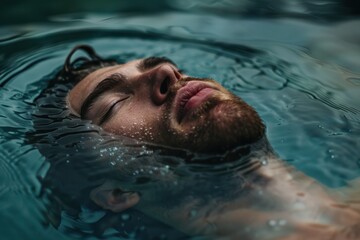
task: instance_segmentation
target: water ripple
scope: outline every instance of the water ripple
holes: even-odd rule
[[[264,119],[268,127],[269,140],[282,157],[312,176],[329,185],[340,185],[359,174],[358,162],[359,136],[359,76],[338,67],[324,64],[312,58],[302,49],[274,43],[269,47],[261,41],[246,42],[240,37],[230,42],[232,35],[223,38],[205,29],[196,29],[183,23],[174,25],[156,28],[137,25],[120,28],[118,23],[103,21],[104,27],[83,23],[62,25],[44,30],[35,28],[31,34],[19,34],[0,40],[0,146],[0,191],[2,212],[9,211],[3,219],[8,220],[17,231],[29,232],[29,225],[42,234],[47,231],[38,223],[49,224],[52,211],[57,212],[52,201],[66,192],[72,197],[78,196],[79,190],[97,184],[102,176],[112,176],[127,186],[140,190],[151,186],[154,191],[154,200],[174,194],[203,194],[209,198],[226,193],[227,187],[218,187],[225,182],[219,182],[208,187],[214,191],[209,193],[201,189],[197,192],[192,188],[193,180],[199,181],[200,186],[207,186],[220,176],[227,182],[245,183],[245,174],[256,166],[245,158],[238,162],[215,165],[203,164],[201,157],[191,163],[186,160],[196,158],[187,151],[163,152],[160,147],[137,142],[126,138],[110,136],[89,122],[70,118],[64,100],[69,86],[58,85],[50,92],[42,92],[61,67],[67,53],[76,44],[86,42],[94,46],[100,54],[106,57],[114,57],[122,62],[150,55],[168,55],[191,75],[218,79],[222,84],[255,107]],[[83,209],[83,219],[60,211],[60,221],[57,226],[65,232],[74,231],[80,237],[102,225],[87,224]],[[100,236],[105,238],[119,235],[109,233],[102,228]],[[19,215],[32,226],[16,220]],[[176,175],[183,177],[183,181],[174,181]],[[135,19],[126,19],[130,22],[136,23]],[[174,203],[179,199],[168,199]],[[44,197],[47,193],[54,198]],[[126,217],[119,222],[126,222]]]

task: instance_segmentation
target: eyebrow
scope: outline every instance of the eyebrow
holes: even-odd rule
[[[121,74],[117,73],[111,75],[100,82],[89,95],[85,100],[82,105],[80,112],[80,116],[84,119],[88,112],[90,108],[98,98],[100,98],[103,94],[112,89],[117,85],[122,82],[125,82],[125,76]]]
[[[144,59],[139,63],[138,68],[141,71],[145,71],[155,67],[160,64],[164,63],[168,63],[174,65],[176,68],[177,66],[173,61],[166,57],[156,57],[152,56],[154,57],[149,57]]]

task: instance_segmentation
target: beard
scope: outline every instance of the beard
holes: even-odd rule
[[[205,153],[224,153],[238,147],[254,143],[261,139],[265,134],[265,126],[255,110],[241,99],[228,91],[221,87],[221,92],[210,97],[196,109],[193,111],[186,122],[181,124],[180,128],[174,127],[171,121],[171,113],[174,105],[173,102],[176,94],[176,90],[171,94],[163,116],[162,122],[164,123],[164,133],[166,141],[166,145],[178,148],[187,149],[194,152]],[[209,79],[189,78],[178,84],[183,85],[186,81],[196,80],[215,82]],[[225,99],[220,95],[226,95]]]

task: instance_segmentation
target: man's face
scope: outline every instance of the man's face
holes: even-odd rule
[[[117,135],[121,135],[148,142],[174,147],[187,149],[197,152],[223,152],[237,146],[252,143],[264,136],[264,127],[257,113],[243,101],[229,92],[213,80],[194,78],[181,73],[173,62],[165,58],[152,57],[133,61],[124,64],[101,68],[91,73],[78,83],[68,94],[68,105],[72,112],[84,119],[90,119],[95,124],[99,125],[106,131]]]

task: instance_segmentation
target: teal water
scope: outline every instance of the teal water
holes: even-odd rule
[[[131,4],[122,12],[103,10],[96,12],[96,7],[67,12],[63,9],[34,17],[24,16],[0,26],[0,183],[0,223],[1,239],[71,239],[78,238],[101,239],[183,239],[188,238],[177,231],[145,217],[137,212],[129,212],[120,216],[106,215],[101,211],[91,211],[85,208],[79,213],[57,212],[52,203],[53,195],[52,188],[45,182],[50,166],[45,157],[40,153],[35,140],[29,141],[28,134],[34,130],[33,113],[39,105],[35,100],[61,67],[68,53],[75,45],[85,43],[91,45],[104,57],[112,57],[122,61],[156,55],[169,57],[190,75],[217,79],[226,87],[252,105],[260,114],[267,126],[267,133],[270,143],[281,158],[329,187],[344,186],[346,182],[360,175],[360,60],[360,19],[354,15],[342,15],[332,19],[334,5],[319,4],[308,8],[299,4],[280,8],[281,6],[261,8],[265,13],[258,12],[251,15],[251,8],[242,7],[223,4],[207,6],[199,1],[169,5],[162,1],[162,5],[155,14],[151,6],[135,11]],[[81,149],[88,149],[86,145],[90,140],[78,137],[80,132],[98,130],[87,122],[77,123],[76,128],[59,130],[57,123],[49,120],[48,130],[54,138],[54,143],[63,148],[63,152],[53,156],[60,162],[67,162],[69,155],[88,157]],[[109,140],[105,138],[104,143],[96,143],[103,149],[93,149],[103,155],[112,154],[107,145]],[[65,90],[57,89],[56,95],[61,99]],[[49,115],[62,114],[49,107]],[[142,169],[133,168],[132,175],[137,176]],[[144,155],[143,148],[135,149],[140,157]],[[78,144],[74,149],[71,143]]]

